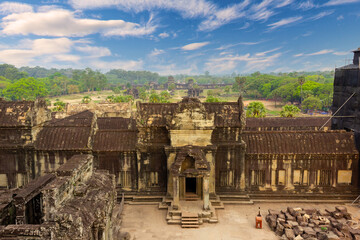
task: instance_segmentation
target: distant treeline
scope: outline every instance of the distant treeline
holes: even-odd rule
[[[120,89],[124,86],[128,88],[132,85],[144,85],[148,90],[150,82],[156,82],[162,84],[167,82],[168,76],[161,76],[157,73],[146,71],[129,71],[118,69],[113,69],[106,73],[88,68],[82,70],[78,69],[48,69],[40,67],[25,67],[17,68],[8,64],[0,64],[0,96],[10,100],[31,100],[40,97],[48,97],[57,96],[82,92],[97,91],[107,89],[112,89],[117,94],[121,93]],[[233,88],[221,89],[228,94],[230,90],[233,92],[241,92],[245,97],[255,99],[271,99],[286,102],[297,103],[309,101],[318,108],[329,108],[332,102],[333,82],[334,71],[319,72],[299,72],[262,74],[259,72],[241,76],[235,73],[221,76],[211,75],[208,71],[201,75],[174,75],[175,82],[185,82],[190,78],[194,79],[195,86],[212,83],[233,83]],[[301,78],[303,82],[301,85]]]

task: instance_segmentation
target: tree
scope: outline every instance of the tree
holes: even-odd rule
[[[282,111],[280,113],[281,117],[295,117],[300,111],[300,110],[297,106],[291,105],[285,105],[284,107],[283,105]]]
[[[130,95],[127,95],[123,96],[117,96],[113,98],[113,102],[116,103],[125,102],[129,102],[133,100],[133,97]]]
[[[261,102],[254,101],[256,102],[252,102],[247,106],[246,115],[248,117],[253,117],[258,118],[267,116],[266,115],[266,110],[264,104]]]
[[[210,97],[209,95],[206,99],[206,102],[220,102],[220,100],[219,99],[215,97],[210,95]]]
[[[175,83],[171,83],[168,87],[169,92],[170,91],[175,90],[176,86]]]
[[[322,108],[322,104],[320,99],[317,97],[309,96],[311,97],[309,97],[305,99],[304,100],[302,104],[303,108],[303,109],[312,110],[320,110]]]
[[[150,94],[149,98],[149,102],[152,103],[160,103],[161,101],[161,99],[159,95],[154,92]]]
[[[82,98],[82,103],[83,103],[87,104],[91,102],[92,100],[90,96],[87,95]]]
[[[60,111],[64,111],[66,104],[62,101],[61,101],[58,99],[56,99],[56,102],[54,104],[55,108],[53,108],[53,111],[60,112]]]
[[[237,76],[236,78],[235,76],[235,83],[236,85],[238,90],[243,93],[245,90],[246,77],[241,77]]]
[[[3,94],[6,99],[13,100],[13,101],[18,100],[34,100],[38,98],[45,97],[46,97],[48,93],[47,92],[44,83],[37,80],[31,77],[29,78],[23,78],[19,80],[14,83],[9,85],[3,90]]]
[[[163,98],[165,100],[169,100],[170,98],[171,97],[169,92],[167,91],[162,91],[160,94],[161,98]]]
[[[72,94],[79,93],[80,91],[78,86],[77,85],[73,85],[71,84],[67,86],[67,88],[68,94]]]
[[[114,95],[110,95],[112,96],[107,96],[106,99],[107,102],[112,103],[114,102]]]
[[[229,86],[225,86],[224,88],[224,92],[228,94],[230,93],[231,87]]]

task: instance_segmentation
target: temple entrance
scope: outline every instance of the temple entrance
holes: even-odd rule
[[[203,181],[202,177],[181,177],[179,178],[180,186],[180,199],[185,200],[201,200],[203,196],[202,191],[202,187]]]
[[[196,192],[196,182],[197,182],[195,177],[186,177],[186,194],[196,194],[197,190]]]

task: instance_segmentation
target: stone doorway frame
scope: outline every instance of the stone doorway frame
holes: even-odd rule
[[[194,178],[196,179],[195,194],[200,198],[198,199],[203,199],[203,177],[201,176],[182,176],[184,177],[180,177],[179,181],[180,187],[180,196],[179,196],[181,201],[182,200],[186,198],[185,196],[186,194],[186,179],[189,178]]]

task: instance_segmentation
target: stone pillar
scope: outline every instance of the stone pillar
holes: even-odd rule
[[[173,209],[178,209],[179,207],[179,178],[178,176],[174,176],[173,179]]]
[[[204,210],[208,210],[209,208],[210,201],[209,198],[209,178],[208,176],[204,176],[203,179],[203,206]]]

